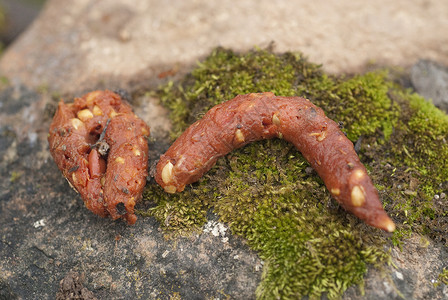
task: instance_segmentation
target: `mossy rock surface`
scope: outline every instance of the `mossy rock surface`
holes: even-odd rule
[[[265,262],[263,277],[256,293],[259,299],[294,298],[302,296],[318,297],[325,293],[329,298],[337,298],[352,284],[361,284],[370,263],[380,267],[391,260],[387,250],[393,244],[398,245],[413,232],[425,235],[448,246],[448,211],[447,207],[448,173],[448,116],[414,93],[405,90],[389,79],[388,72],[381,71],[348,77],[332,77],[323,73],[320,66],[310,63],[298,53],[275,54],[261,49],[241,55],[225,49],[217,49],[180,82],[170,83],[160,89],[159,96],[163,105],[170,109],[174,138],[213,106],[241,94],[270,91],[277,95],[306,97],[325,111],[328,117],[342,124],[347,136],[355,143],[361,160],[366,166],[379,191],[386,210],[398,225],[395,234],[390,235],[366,225],[340,208],[332,198],[321,180],[298,151],[290,144],[280,139],[257,142],[235,151],[218,161],[217,165],[198,182],[187,187],[185,192],[170,196],[154,184],[147,187],[145,199],[154,202],[154,207],[139,214],[157,216],[168,236],[179,235],[198,230],[207,221],[207,213],[212,212],[229,225],[233,233],[243,237]]]

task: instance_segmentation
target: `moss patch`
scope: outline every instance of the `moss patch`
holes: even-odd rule
[[[178,135],[213,106],[243,93],[269,91],[286,96],[294,95],[307,97],[323,109],[329,117],[342,123],[348,136],[360,150],[360,158],[369,171],[387,210],[397,222],[398,229],[391,239],[396,243],[413,231],[447,242],[447,201],[433,201],[447,189],[448,167],[448,117],[418,96],[403,90],[387,79],[387,72],[377,72],[346,78],[334,78],[323,73],[319,66],[308,62],[299,54],[289,53],[279,55],[260,50],[240,55],[224,49],[217,49],[181,82],[168,84],[159,91],[161,102],[170,109],[174,127],[173,138]],[[366,225],[340,208],[331,198],[323,183],[293,146],[281,140],[271,140],[251,144],[220,159],[215,167],[198,182],[188,187],[183,194],[167,195],[155,184],[149,184],[144,198],[155,205],[145,213],[156,216],[168,233],[174,234],[200,228],[205,223],[207,211],[212,210],[224,221],[228,223],[233,233],[244,237],[265,261],[262,281],[257,291],[258,298],[295,298],[306,295],[317,297],[324,293],[333,298],[340,296],[348,286],[361,283],[369,263],[385,264],[389,258],[384,246],[391,242],[390,236]]]
[[[448,269],[444,268],[440,274],[438,276],[437,282],[434,283],[435,288],[441,284],[443,284],[448,285]]]
[[[418,95],[403,91],[394,91],[390,94],[400,105],[404,111],[397,126],[389,147],[382,147],[390,157],[388,159],[402,174],[395,174],[397,180],[387,183],[395,188],[389,189],[389,195],[393,203],[391,210],[403,224],[397,232],[396,236],[402,235],[407,236],[412,230],[427,234],[436,241],[441,241],[448,246],[447,199],[441,199],[440,195],[448,191],[448,116]]]
[[[165,234],[167,238],[181,236],[185,236],[195,231],[198,231],[201,226],[206,223],[206,215],[207,211],[210,207],[213,196],[207,193],[207,187],[200,188],[196,187],[187,190],[183,193],[168,195],[160,187],[153,184],[146,189],[142,198],[152,201],[153,207],[145,211],[137,211],[137,213],[143,216],[154,216],[159,220],[162,228],[165,229]]]

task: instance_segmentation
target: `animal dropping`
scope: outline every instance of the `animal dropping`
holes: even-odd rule
[[[155,180],[169,193],[182,192],[186,185],[196,181],[216,163],[217,159],[240,147],[254,141],[279,137],[291,142],[302,154],[321,177],[334,198],[346,209],[370,225],[391,232],[395,230],[395,225],[385,212],[379,199],[378,193],[354,149],[353,143],[341,132],[337,123],[326,117],[323,111],[306,99],[298,97],[282,97],[269,92],[240,95],[209,110],[202,119],[196,122],[185,131],[161,157],[156,168]]]
[[[137,218],[134,213],[134,205],[141,197],[146,180],[147,170],[148,145],[145,138],[149,136],[150,130],[146,124],[132,112],[131,106],[121,99],[118,94],[108,91],[94,91],[74,100],[74,103],[66,104],[62,101],[59,102],[58,109],[51,124],[48,139],[51,153],[56,163],[69,183],[81,195],[87,208],[96,214],[105,217],[109,216],[113,219],[123,218],[130,224],[134,224]]]

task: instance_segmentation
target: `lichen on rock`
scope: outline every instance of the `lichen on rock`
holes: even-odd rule
[[[282,96],[304,96],[322,108],[331,119],[341,122],[348,137],[357,144],[361,161],[365,164],[377,187],[386,209],[398,223],[398,232],[391,236],[367,226],[338,206],[326,189],[322,181],[310,168],[308,163],[293,146],[279,139],[257,142],[235,151],[218,161],[217,165],[198,182],[188,187],[183,194],[167,195],[156,184],[148,184],[144,198],[154,206],[142,214],[155,216],[170,235],[200,228],[206,221],[206,213],[212,211],[224,222],[228,224],[232,232],[244,238],[252,249],[256,250],[265,263],[262,281],[257,291],[257,298],[295,298],[306,295],[316,297],[326,293],[329,298],[339,297],[350,285],[362,283],[369,264],[382,265],[390,260],[387,250],[393,243],[397,244],[413,231],[447,242],[447,201],[433,201],[434,197],[447,190],[448,166],[448,117],[418,96],[401,88],[391,81],[384,70],[350,77],[334,77],[324,74],[319,66],[308,62],[302,55],[295,53],[275,54],[269,51],[257,50],[244,54],[239,54],[223,49],[217,49],[180,82],[170,83],[160,89],[159,94],[162,104],[170,109],[174,138],[213,106],[240,94],[269,91]]]

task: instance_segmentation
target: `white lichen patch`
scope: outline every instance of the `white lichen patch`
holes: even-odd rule
[[[222,237],[222,242],[224,243],[228,242],[228,237],[225,236],[228,229],[228,228],[225,224],[218,222],[212,221],[208,221],[208,223],[204,225],[203,233],[211,233],[213,236],[218,237]]]
[[[45,221],[45,219],[41,219],[33,223],[33,227],[38,228],[46,226]]]
[[[404,277],[402,273],[397,271],[395,271],[395,275],[397,279],[398,278],[400,280],[404,280]]]
[[[92,252],[96,250],[92,247],[92,241],[90,239],[86,239],[88,240],[83,241],[83,244],[81,248],[81,251],[85,251]]]
[[[254,266],[254,270],[257,272],[258,272],[262,271],[264,263],[264,261],[259,261],[261,262],[257,262]]]

